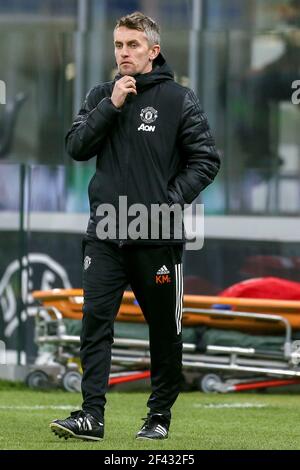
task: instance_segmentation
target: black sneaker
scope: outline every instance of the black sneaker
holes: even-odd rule
[[[147,418],[143,418],[145,422],[141,429],[136,436],[137,439],[168,439],[168,433],[170,422],[164,415],[160,414],[148,414]]]
[[[72,412],[70,416],[64,420],[55,420],[50,423],[50,427],[53,432],[58,436],[67,439],[71,437],[86,440],[90,440],[97,441],[103,439],[104,435],[104,424],[101,422],[99,422],[90,414],[81,410],[79,411]]]

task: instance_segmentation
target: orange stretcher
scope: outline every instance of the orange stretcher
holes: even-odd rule
[[[228,346],[208,344],[203,353],[195,343],[183,343],[183,370],[188,380],[196,381],[199,389],[206,392],[214,391],[223,392],[246,390],[295,384],[300,384],[300,340],[293,340],[293,332],[300,329],[300,301],[290,301],[210,296],[184,295],[183,306],[183,326],[195,327],[204,325],[213,329],[227,329],[244,331],[251,334],[279,334],[282,339],[281,349],[266,350],[253,347]],[[80,320],[82,317],[83,293],[82,289],[55,289],[50,291],[35,291],[32,295],[38,303],[36,319],[36,341],[39,346],[50,344],[56,348],[50,365],[33,366],[31,373],[27,376],[27,383],[34,388],[50,383],[61,384],[67,391],[79,391],[81,380],[80,365],[75,362],[81,338],[66,333],[64,319]],[[122,383],[149,377],[150,357],[149,342],[145,340],[122,338],[115,338],[112,353],[112,368],[110,376],[110,384]],[[125,291],[116,321],[125,322],[144,322],[143,314],[132,292]]]
[[[286,319],[293,330],[300,330],[300,301],[290,301],[263,299],[237,298],[229,298],[214,296],[188,295],[184,295],[183,306],[183,326],[190,326],[205,325],[212,328],[218,328],[244,331],[261,334],[281,332],[284,327],[283,322],[277,321],[271,322],[263,315],[279,315]],[[50,306],[56,308],[60,311],[64,318],[75,319],[82,319],[83,291],[80,289],[55,289],[50,291],[37,291],[33,292],[33,298],[46,307]],[[145,321],[141,310],[135,299],[134,293],[126,290],[117,317],[117,321],[132,322],[143,322]],[[262,314],[258,317],[237,317],[230,313],[236,311],[257,313]],[[205,310],[221,310],[217,316],[211,312],[205,313]],[[198,309],[202,311],[201,316],[194,310]]]

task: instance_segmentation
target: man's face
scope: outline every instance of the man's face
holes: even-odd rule
[[[142,31],[127,28],[122,26],[116,29],[114,33],[115,56],[118,70],[121,75],[128,75],[133,76],[137,74],[149,73],[152,69],[152,61],[158,54],[160,49],[159,45],[149,46],[146,34]]]

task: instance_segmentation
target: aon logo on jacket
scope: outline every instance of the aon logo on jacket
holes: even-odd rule
[[[147,125],[143,123],[139,126],[138,131],[154,132],[155,130],[155,126]]]

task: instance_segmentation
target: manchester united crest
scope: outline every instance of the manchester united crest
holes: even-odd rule
[[[91,258],[88,256],[87,255],[84,259],[84,270],[87,270],[89,267],[91,263]]]
[[[151,123],[155,122],[158,116],[158,111],[156,110],[152,107],[147,107],[143,109],[142,108],[140,115],[142,121],[147,124],[151,124]]]

